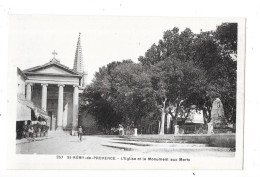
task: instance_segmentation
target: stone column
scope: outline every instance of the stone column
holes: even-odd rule
[[[48,84],[41,84],[42,88],[42,98],[41,103],[41,107],[45,112],[47,109],[47,88]]]
[[[68,127],[67,126],[67,120],[68,114],[67,116],[68,108],[68,103],[65,103],[63,110],[62,121],[63,119],[62,126],[64,128]],[[64,102],[66,102],[65,95],[64,96]]]
[[[78,95],[78,87],[80,87],[76,85],[72,86],[74,87],[73,98],[73,120],[72,131],[72,135],[77,135],[78,125],[78,102],[79,104]]]
[[[137,136],[137,128],[134,128],[134,136]]]
[[[26,90],[26,98],[27,100],[31,100],[32,88],[32,83],[27,83]]]
[[[62,126],[63,122],[62,118],[63,116],[63,98],[64,86],[66,85],[58,85],[59,89],[58,94],[58,103],[57,118],[57,130],[62,130]]]
[[[52,120],[51,125],[52,123],[51,130],[54,131],[55,131],[56,127],[56,119],[52,114],[52,118],[51,122]]]

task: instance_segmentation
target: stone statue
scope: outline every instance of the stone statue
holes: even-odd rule
[[[212,123],[214,128],[226,128],[226,122],[227,122],[224,114],[224,110],[223,105],[220,99],[218,98],[216,98],[213,103],[212,105],[211,116],[211,123]]]

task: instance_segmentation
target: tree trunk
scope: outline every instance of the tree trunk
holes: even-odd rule
[[[176,117],[174,118],[173,119],[173,124],[172,122],[173,128],[173,135],[175,132],[175,125],[177,125],[177,121]]]
[[[177,124],[177,120],[175,116],[174,117],[171,111],[170,113],[169,113],[172,118],[172,132],[174,135],[175,125]]]
[[[164,134],[164,130],[165,120],[165,109],[163,109],[162,112],[161,118],[161,122],[160,133],[158,134],[163,135]]]
[[[207,123],[211,122],[211,112],[212,106],[208,106],[207,105],[206,110],[208,113]]]
[[[161,107],[161,113],[162,111],[161,116],[161,122],[159,127],[160,131],[159,134],[162,135],[164,134],[164,128],[165,122],[166,108],[166,104],[167,98],[166,98],[162,101],[163,105]]]
[[[169,114],[167,114],[166,117],[167,130],[167,134],[171,133],[170,132],[170,127],[171,119]]]
[[[158,135],[160,132],[161,126],[161,122],[159,121],[157,122],[159,123],[158,130]]]
[[[172,123],[173,127],[173,135],[175,132],[175,125],[177,125],[177,118],[179,111],[178,112],[179,107],[179,103],[177,103],[177,106],[175,112],[175,113],[174,117],[172,113],[170,113],[173,119],[173,125]]]

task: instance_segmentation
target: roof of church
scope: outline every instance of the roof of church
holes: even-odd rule
[[[56,66],[72,74],[73,75],[78,76],[82,76],[78,74],[78,73],[64,65],[59,62],[60,61],[54,58],[47,63],[43,65],[36,66],[25,70],[22,72],[27,73],[32,73],[39,70],[52,66]]]
[[[17,67],[17,73],[22,76],[26,81],[27,77],[19,67]]]
[[[74,76],[81,77],[85,74],[84,69],[83,58],[81,44],[81,33],[79,33],[79,37],[78,38],[76,51],[75,56],[73,69],[71,69],[68,67],[60,63],[60,61],[54,57],[58,54],[54,49],[53,53],[52,51],[53,57],[48,63],[23,70],[24,74],[42,74],[47,75],[45,74],[52,75],[57,75],[57,74],[53,73],[47,73],[37,72],[37,71],[54,66],[59,68],[69,73],[67,74],[58,74],[59,75],[61,75],[66,76],[64,75],[70,76]]]

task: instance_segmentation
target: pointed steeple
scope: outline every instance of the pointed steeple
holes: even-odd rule
[[[77,45],[75,56],[73,70],[82,75],[81,84],[81,86],[85,87],[87,83],[87,75],[88,75],[86,71],[84,70],[84,66],[82,50],[81,43],[81,33],[79,33],[79,35]]]
[[[79,33],[79,35],[77,45],[75,56],[73,70],[81,74],[83,74],[84,70],[84,67],[83,58],[81,44],[81,33]]]

